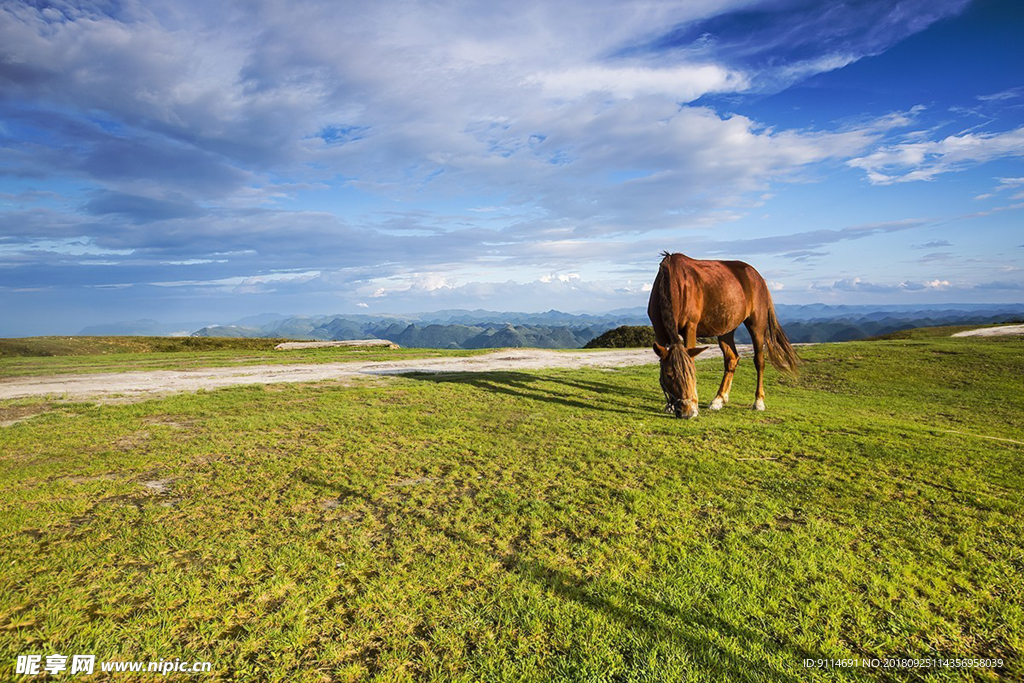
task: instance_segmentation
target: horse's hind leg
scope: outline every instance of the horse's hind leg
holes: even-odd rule
[[[718,342],[723,355],[724,363],[724,374],[720,387],[716,396],[708,408],[712,410],[720,410],[729,400],[729,395],[733,378],[739,359],[734,340],[734,331],[718,337]]]
[[[753,347],[754,359],[757,375],[755,398],[753,409],[761,411],[765,410],[763,381],[765,358],[766,324],[759,324],[751,318],[748,318],[745,325],[751,337]]]

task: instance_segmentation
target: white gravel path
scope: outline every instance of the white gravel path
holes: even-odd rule
[[[968,337],[979,336],[983,337],[1011,335],[1024,335],[1024,323],[1018,325],[1014,325],[998,327],[990,327],[964,331],[952,334],[953,337]]]
[[[174,371],[139,371],[4,378],[0,380],[0,399],[8,399],[51,396],[68,399],[125,398],[144,398],[157,395],[213,389],[230,386],[287,382],[310,382],[341,379],[359,376],[377,376],[420,372],[429,373],[474,372],[530,370],[550,368],[623,367],[656,363],[658,359],[651,349],[622,349],[602,351],[557,351],[533,349],[506,349],[483,355],[453,358],[448,357],[372,362],[347,362],[314,364],[237,366]],[[722,356],[717,346],[712,346],[702,355],[702,359]],[[739,345],[740,354],[750,353],[751,346]]]

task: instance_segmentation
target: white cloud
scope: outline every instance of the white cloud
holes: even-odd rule
[[[206,280],[159,281],[146,283],[153,286],[169,288],[179,287],[202,288],[228,291],[238,294],[258,294],[276,291],[275,286],[283,284],[292,285],[308,283],[317,279],[322,275],[318,270],[313,272],[276,273],[247,276],[239,276]],[[130,284],[122,284],[117,286],[133,286]]]
[[[808,76],[831,71],[842,68],[859,60],[861,56],[852,54],[828,54],[817,58],[784,66],[777,71],[777,75],[784,82],[791,82],[803,79]]]
[[[988,95],[978,96],[977,99],[984,102],[1001,101],[1015,99],[1024,96],[1024,87],[1016,87]]]
[[[864,170],[872,183],[882,185],[923,180],[932,180],[938,175],[1001,158],[1024,156],[1024,127],[999,133],[964,133],[949,136],[941,140],[921,142],[910,142],[883,147],[865,156],[852,159],[846,163],[850,166]]]
[[[620,98],[632,98],[642,95],[664,95],[681,102],[689,102],[709,93],[724,92],[740,92],[749,87],[749,81],[743,74],[716,64],[695,64],[659,68],[588,66],[578,67],[556,72],[546,72],[527,78],[528,82],[540,82],[547,95],[564,98],[577,98],[592,93],[607,93]]]
[[[823,292],[853,292],[882,295],[889,294],[919,294],[931,292],[962,291],[969,291],[987,287],[987,285],[963,282],[955,284],[946,279],[936,278],[921,280],[906,280],[890,283],[869,281],[859,277],[841,279],[830,283],[818,283],[811,286],[812,290]]]
[[[916,105],[905,111],[895,111],[883,116],[859,121],[851,128],[855,130],[877,132],[886,132],[916,124],[921,116],[928,108],[924,105]],[[902,135],[904,140],[916,139],[928,133],[922,131],[913,131]]]
[[[550,283],[555,281],[563,283],[567,283],[580,280],[580,275],[577,273],[568,273],[564,274],[552,274],[540,277],[539,281],[543,283]]]
[[[974,198],[977,200],[991,199],[1003,192],[1009,190],[1013,191],[1024,185],[1024,177],[1002,177],[997,179],[999,184],[990,192],[978,195]],[[1015,191],[1010,194],[1010,199],[1015,200],[1020,200],[1024,199],[1024,191]]]
[[[385,293],[374,308],[379,311],[385,306],[394,312],[430,311],[446,308],[496,308],[500,310],[537,310],[553,308],[568,311],[590,310],[595,311],[646,305],[650,285],[622,286],[602,280],[585,279],[576,274],[563,277],[544,276],[528,282],[506,281],[473,281],[447,286],[430,288],[416,284],[414,279],[390,278],[384,287]],[[363,297],[377,285],[374,281],[362,285],[354,284],[347,296]]]

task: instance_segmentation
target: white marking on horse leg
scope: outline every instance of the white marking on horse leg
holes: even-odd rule
[[[709,406],[709,410],[719,410],[724,406],[724,402],[722,397],[716,397]]]
[[[753,410],[760,411],[765,411],[765,404],[763,399],[757,399],[753,406]]]

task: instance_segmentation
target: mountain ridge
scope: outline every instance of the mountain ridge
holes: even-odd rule
[[[287,338],[299,340],[352,340],[376,338],[385,339],[406,347],[468,349],[512,347],[579,348],[603,333],[620,326],[644,326],[649,324],[645,307],[634,307],[601,314],[564,312],[553,309],[539,313],[454,309],[407,315],[340,314],[287,316],[273,313],[248,316],[226,324],[203,324],[189,336],[249,338]],[[780,321],[792,342],[851,341],[918,327],[961,324],[987,324],[1024,319],[1024,304],[837,305],[831,304],[776,304]],[[122,336],[152,335],[158,329],[173,329],[181,335],[182,324],[164,325],[153,320],[90,326],[79,333],[84,336],[105,335],[111,330]],[[735,335],[740,343],[750,340],[742,326]]]

